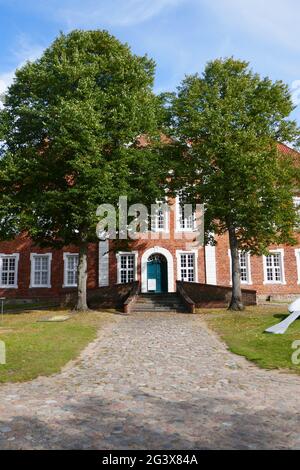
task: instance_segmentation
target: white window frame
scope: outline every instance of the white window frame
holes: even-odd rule
[[[297,197],[293,197],[293,201],[295,208],[300,209],[300,198],[298,195]]]
[[[52,264],[52,253],[31,253],[30,255],[31,267],[30,284],[30,288],[51,288],[51,284]],[[34,279],[35,270],[34,272],[35,262],[35,258],[37,257],[47,257],[48,259],[48,283],[46,284],[38,284],[40,285],[35,284]]]
[[[180,223],[181,217],[181,212],[180,195],[178,195],[177,194],[175,203],[176,223],[176,232],[194,232],[196,229],[196,214],[194,210],[193,213],[193,221],[192,225],[194,226],[188,228],[184,227],[182,227]]]
[[[295,250],[296,263],[297,269],[297,283],[299,286],[300,282],[300,248],[296,249]]]
[[[134,269],[133,267],[134,277],[133,282],[137,281],[137,270],[138,256],[138,252],[136,251],[133,251],[129,252],[119,252],[116,254],[117,260],[117,283],[120,284],[121,284],[121,256],[130,256],[128,255],[134,256]]]
[[[68,283],[68,258],[71,257],[77,257],[79,263],[79,255],[78,253],[74,253],[66,252],[63,254],[64,266],[64,279],[63,288],[72,287],[76,287],[78,286],[78,282],[76,283],[71,283],[73,284]]]
[[[19,253],[15,253],[11,254],[0,253],[0,288],[5,289],[17,289],[18,287],[18,270],[20,254]],[[3,258],[14,258],[15,260],[15,281],[13,285],[8,285],[2,284],[2,266]]]
[[[160,201],[156,202],[157,205],[161,205],[162,207],[166,206],[167,210],[163,211],[162,211],[164,218],[164,226],[161,228],[158,227],[158,219],[159,215],[157,214],[152,214],[151,212],[151,231],[157,233],[169,233],[169,214],[170,210],[167,201],[165,202]]]
[[[197,283],[198,281],[198,250],[191,250],[187,251],[181,250],[176,250],[177,268],[177,280],[181,281],[181,255],[190,255],[190,254],[194,255],[194,281],[189,281],[192,282]]]
[[[293,197],[294,208],[296,209],[298,216],[300,216],[300,197],[296,196],[298,197]],[[299,231],[300,228],[299,223],[297,225],[296,223],[295,230]]]
[[[246,257],[247,269],[247,281],[245,281],[241,279],[241,284],[246,285],[251,285],[253,284],[252,280],[251,265],[251,256],[249,252],[245,252]],[[228,253],[229,258],[230,274],[230,285],[232,285],[232,266],[231,255],[231,251],[229,248]],[[239,250],[239,257],[242,252],[242,250]]]
[[[267,256],[263,255],[263,264],[264,280],[263,284],[266,285],[274,284],[275,285],[286,285],[285,273],[284,260],[284,249],[275,249],[273,250],[269,250],[270,255],[271,254],[277,254],[277,253],[281,255],[281,267],[280,265],[281,271],[281,280],[279,281],[273,280],[271,281],[267,279],[267,268],[266,257]]]

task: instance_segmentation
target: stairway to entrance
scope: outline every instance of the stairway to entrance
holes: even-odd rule
[[[151,293],[153,294],[139,294],[136,299],[135,303],[131,306],[131,312],[166,312],[183,313],[187,313],[187,310],[180,298],[176,293],[169,293],[157,294]]]

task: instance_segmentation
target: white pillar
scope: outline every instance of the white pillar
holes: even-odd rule
[[[206,246],[205,247],[205,259],[206,279],[206,283],[209,284],[213,285],[217,285],[216,263],[216,250],[215,246],[208,245]]]
[[[108,254],[109,247],[109,240],[101,240],[99,243],[99,287],[102,287],[109,286],[109,252]]]

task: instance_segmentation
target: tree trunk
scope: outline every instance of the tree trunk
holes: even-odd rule
[[[79,252],[78,275],[78,291],[77,304],[75,308],[76,311],[88,311],[87,298],[87,257],[88,247],[87,243],[83,243],[80,247]]]
[[[242,302],[241,282],[240,275],[239,251],[238,247],[238,243],[236,235],[235,228],[230,226],[229,231],[229,238],[231,255],[232,289],[232,296],[231,301],[229,306],[229,310],[240,311],[244,310],[244,306]]]

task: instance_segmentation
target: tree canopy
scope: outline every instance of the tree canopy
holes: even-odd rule
[[[155,143],[159,103],[152,90],[155,67],[154,62],[146,56],[141,57],[133,54],[128,46],[122,43],[105,31],[82,31],[76,30],[67,35],[61,34],[37,61],[28,63],[17,71],[15,81],[8,91],[4,108],[0,114],[0,122],[4,143],[1,150],[3,160],[6,164],[8,179],[5,192],[15,201],[22,205],[22,225],[36,242],[57,247],[73,243],[80,248],[85,256],[88,242],[96,239],[96,208],[103,203],[117,204],[119,196],[127,195],[129,203],[138,202],[148,204],[161,195],[162,167],[159,154],[154,145],[146,147],[138,146],[137,139],[140,134],[147,134]],[[86,306],[83,299],[80,308]]]
[[[218,235],[228,232],[232,256],[233,298],[231,308],[242,308],[238,259],[238,250],[244,250],[256,254],[266,253],[269,245],[295,242],[294,232],[297,216],[293,203],[294,184],[299,182],[299,169],[295,168],[292,153],[283,155],[278,150],[278,142],[296,143],[299,137],[299,130],[295,122],[289,117],[294,108],[288,87],[280,81],[273,82],[268,78],[263,78],[249,70],[249,63],[229,58],[208,63],[203,76],[195,75],[186,77],[174,95],[168,98],[166,115],[169,120],[169,132],[176,137],[176,143],[172,148],[175,169],[174,182],[185,188],[186,197],[199,199],[205,206],[205,219],[206,233]]]

